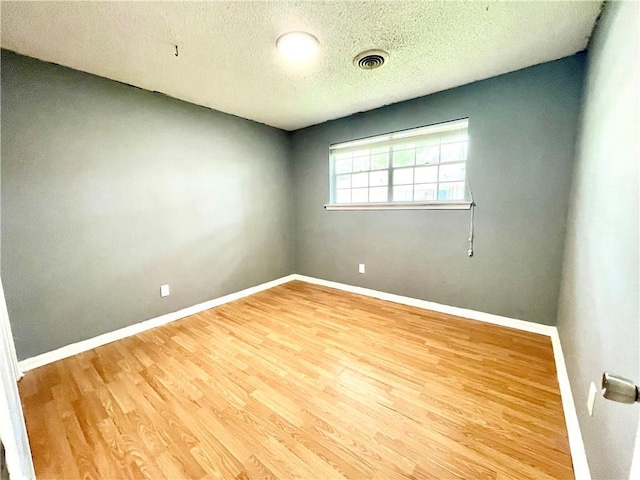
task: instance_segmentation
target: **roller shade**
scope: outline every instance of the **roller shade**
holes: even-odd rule
[[[368,155],[372,149],[377,150],[392,147],[399,147],[406,145],[411,148],[415,146],[426,146],[459,141],[467,140],[468,118],[466,118],[445,123],[408,130],[395,132],[364,139],[350,141],[331,145],[330,150],[331,154],[339,156],[361,151],[363,155]]]

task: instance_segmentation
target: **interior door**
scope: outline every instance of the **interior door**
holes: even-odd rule
[[[35,479],[35,474],[17,384],[19,373],[11,329],[9,322],[2,283],[0,279],[0,439],[4,447],[8,471],[11,479]]]

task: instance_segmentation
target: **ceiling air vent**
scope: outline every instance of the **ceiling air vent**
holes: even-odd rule
[[[355,57],[353,61],[354,65],[362,69],[367,70],[372,70],[382,66],[388,58],[388,54],[384,51],[380,50],[368,50],[363,52],[362,52]]]

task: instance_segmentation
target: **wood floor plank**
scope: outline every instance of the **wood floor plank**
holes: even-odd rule
[[[28,372],[19,384],[37,475],[39,479],[102,478],[243,479],[266,478],[442,478],[518,478],[523,479],[574,478],[550,338],[294,281]]]

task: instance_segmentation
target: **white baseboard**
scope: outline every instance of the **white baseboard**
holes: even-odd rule
[[[97,347],[186,317],[203,311],[274,287],[291,281],[297,280],[406,305],[461,317],[547,336],[551,338],[568,434],[575,475],[577,480],[590,480],[590,474],[565,363],[558,332],[556,327],[501,316],[427,301],[350,285],[320,279],[297,274],[293,274],[171,313],[73,344],[19,362],[19,369],[24,372]]]
[[[293,280],[295,275],[290,275],[233,293],[167,314],[135,324],[82,341],[75,343],[21,361],[17,364],[22,373],[42,366],[92,349],[139,333],[186,317],[239,299],[274,287]]]
[[[569,378],[559,335],[557,328],[553,327],[554,331],[551,337],[558,380],[561,396],[568,435],[575,476],[576,480],[591,480],[591,477],[585,449],[573,397]]]
[[[294,274],[294,279],[341,290],[376,298],[401,304],[475,320],[548,336],[551,336],[556,329],[555,327],[477,311],[446,305],[413,298],[340,283],[297,274]]]
[[[572,393],[557,327],[544,325],[497,315],[456,307],[441,304],[355,286],[320,279],[303,275],[295,274],[294,279],[388,301],[461,317],[547,336],[551,338],[558,380],[562,401],[574,471],[576,480],[590,480],[591,478]]]

